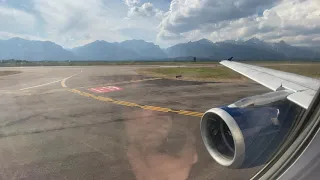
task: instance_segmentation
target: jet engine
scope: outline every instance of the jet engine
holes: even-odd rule
[[[295,117],[302,109],[296,105],[286,100],[286,96],[292,92],[289,91],[279,91],[251,97],[243,99],[228,106],[210,109],[203,115],[200,126],[202,139],[209,153],[216,162],[223,166],[234,168],[246,168],[260,165],[266,162],[279,146],[288,133],[294,121]]]

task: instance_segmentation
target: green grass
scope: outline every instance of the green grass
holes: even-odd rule
[[[21,71],[0,71],[0,76],[4,76],[16,74],[21,73]]]
[[[182,79],[193,80],[230,80],[235,79],[240,80],[245,79],[244,77],[237,73],[227,68],[219,66],[215,67],[188,67],[160,68],[154,68],[142,69],[138,70],[139,73],[152,76],[170,78],[174,78],[178,75],[182,75]]]
[[[113,65],[186,65],[205,64],[216,64],[219,62],[215,61],[202,61],[198,62],[184,61],[69,61],[71,62],[65,61],[27,61],[17,62],[13,60],[14,61],[6,61],[0,62],[0,67],[10,67],[31,66],[101,66],[108,65],[106,66]]]
[[[191,80],[197,80],[212,81],[210,80],[219,81],[225,81],[246,80],[246,78],[238,73],[225,67],[213,65],[212,67],[185,67],[163,68],[146,68],[138,70],[139,73],[146,75],[159,77],[170,78],[176,78],[177,75],[182,75],[182,79]],[[279,70],[316,78],[320,78],[320,63],[311,63],[289,64],[270,63],[268,64],[259,64],[268,68],[275,69]]]
[[[189,60],[183,61],[151,61],[153,60],[147,61],[138,61],[140,60],[134,61],[69,61],[53,61],[55,60],[49,61],[36,61],[8,60],[4,60],[0,62],[0,66],[5,67],[10,67],[31,66],[93,66],[114,65],[190,65],[188,66],[197,65],[215,65],[219,63],[219,61],[200,61],[194,62]],[[280,64],[299,63],[303,63],[307,61],[287,61],[275,60],[273,61],[244,61],[242,62],[253,64],[258,64],[262,65],[269,64]],[[309,63],[313,63],[310,60]]]
[[[235,78],[239,78],[239,75],[236,73],[234,73],[230,70],[226,68],[222,67],[213,68],[205,67],[198,67],[200,68],[194,67],[196,68],[158,68],[152,69],[152,72],[160,74],[170,75],[168,76],[182,75],[186,77],[206,78],[215,77]]]
[[[320,63],[312,63],[308,64],[290,64],[277,66],[273,65],[266,65],[263,67],[270,68],[282,71],[289,72],[306,76],[316,78],[320,78]]]

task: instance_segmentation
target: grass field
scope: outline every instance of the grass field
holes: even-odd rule
[[[146,68],[138,70],[139,73],[146,75],[158,77],[171,78],[176,78],[177,75],[181,75],[183,79],[189,80],[218,81],[239,81],[247,80],[245,77],[225,67],[218,65],[211,65],[211,67],[180,67],[158,68]],[[291,64],[267,63],[269,64],[263,63],[252,63],[257,65],[269,68],[302,75],[315,78],[320,78],[320,63],[307,63]]]
[[[191,61],[141,61],[33,61],[11,60],[3,60],[1,61],[0,62],[0,67],[14,67],[35,66],[103,66],[108,65],[106,66],[113,65],[186,65],[190,66],[197,65],[212,65],[217,64],[219,63],[218,59],[217,61],[199,61],[195,62]],[[256,64],[254,63],[263,64],[286,64],[304,62],[306,61],[285,61],[275,60],[273,61],[244,61],[247,63]]]
[[[4,76],[16,74],[21,73],[21,71],[0,71],[0,76]]]
[[[182,79],[189,80],[200,80],[209,81],[213,80],[217,81],[236,80],[245,80],[246,78],[235,72],[227,68],[218,66],[219,67],[192,67],[164,68],[160,68],[140,69],[138,72],[145,75],[158,77],[169,78],[176,78],[177,75],[181,75]]]
[[[219,62],[217,61],[202,61],[198,62],[176,61],[69,61],[71,62],[65,61],[25,61],[21,62],[11,61],[2,61],[4,62],[0,62],[0,67],[10,67],[31,66],[103,66],[108,65],[106,66],[115,65],[186,65],[207,64],[216,64]]]
[[[270,68],[282,71],[289,72],[306,76],[310,77],[319,78],[320,78],[320,63],[314,63],[310,64],[289,64],[277,66],[275,65],[264,65],[264,67]]]

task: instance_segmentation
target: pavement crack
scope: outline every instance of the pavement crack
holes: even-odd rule
[[[126,120],[121,118],[119,119],[117,119],[105,122],[100,122],[88,124],[76,125],[75,126],[61,127],[51,129],[37,130],[26,132],[17,132],[6,134],[0,134],[0,138],[12,137],[15,136],[24,135],[28,135],[42,133],[50,132],[55,131],[69,129],[74,129],[78,128],[94,126],[99,125],[107,124],[117,122],[121,122],[133,120],[135,119],[130,119]]]
[[[1,128],[7,127],[20,123],[27,121],[44,113],[36,113],[38,114],[31,115],[21,119],[15,121],[11,121],[0,126],[3,127]]]

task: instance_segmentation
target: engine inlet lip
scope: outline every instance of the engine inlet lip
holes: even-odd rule
[[[210,155],[221,165],[229,167],[234,168],[240,167],[244,160],[245,156],[245,144],[244,140],[243,135],[238,125],[232,116],[224,110],[219,108],[215,108],[208,110],[203,116],[200,125],[201,134],[203,141]],[[220,153],[217,149],[213,148],[212,141],[208,139],[210,131],[209,133],[207,126],[209,118],[212,114],[218,115],[226,124],[231,132],[232,138],[233,136],[234,146],[234,154],[233,158],[230,158],[225,156]]]

